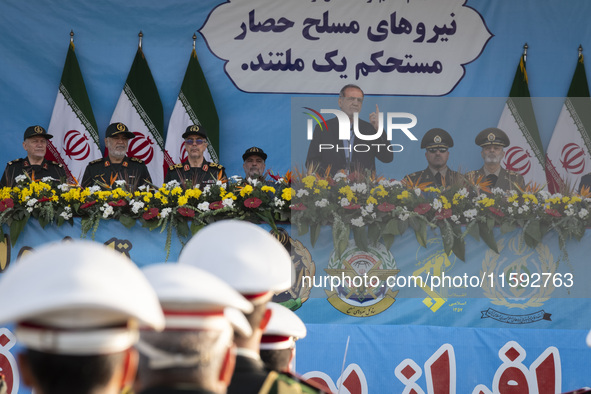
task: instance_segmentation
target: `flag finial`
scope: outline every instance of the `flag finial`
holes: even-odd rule
[[[579,58],[582,54],[582,50],[583,51],[582,45],[579,45],[578,52]]]
[[[197,37],[195,33],[194,33],[192,37],[193,39],[193,50],[195,50],[196,46],[196,39]]]
[[[528,45],[529,44],[525,43],[523,49],[523,56],[525,62],[527,59],[527,55]]]
[[[140,29],[140,31],[138,35],[139,38],[139,42],[138,46],[141,50],[142,46],[142,43],[143,33]]]
[[[70,36],[70,42],[73,43],[74,35],[73,29],[72,31],[71,29]]]

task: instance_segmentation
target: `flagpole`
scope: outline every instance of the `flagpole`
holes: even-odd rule
[[[524,46],[523,55],[524,63],[526,63],[527,59],[527,54],[528,46],[526,42]]]
[[[196,41],[197,37],[195,33],[194,33],[192,37],[193,39],[193,51],[197,50],[196,49]]]
[[[70,43],[73,44],[74,37],[74,33],[73,30],[71,30],[70,35]]]
[[[583,49],[581,44],[578,49],[578,56],[579,58],[583,55],[582,54]]]
[[[138,35],[139,39],[138,48],[141,49],[142,49],[142,43],[143,33],[140,29],[140,31]]]

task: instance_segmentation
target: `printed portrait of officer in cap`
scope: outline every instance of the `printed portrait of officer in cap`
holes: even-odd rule
[[[426,169],[406,175],[405,179],[409,179],[413,184],[420,183],[431,183],[433,187],[438,187],[456,185],[464,180],[461,174],[452,170],[446,165],[449,158],[449,148],[453,147],[454,143],[450,134],[446,131],[440,128],[432,128],[423,137],[421,143],[421,148],[425,150],[425,155],[428,165]]]
[[[182,136],[187,154],[187,160],[175,165],[169,167],[165,179],[165,183],[175,180],[179,182],[183,188],[194,187],[201,184],[214,184],[218,181],[227,182],[227,178],[224,167],[219,164],[207,161],[204,156],[204,152],[207,150],[208,144],[207,132],[202,126],[196,125],[192,125],[187,127]]]
[[[46,177],[50,177],[56,181],[66,181],[66,173],[62,165],[56,162],[45,159],[49,139],[54,138],[41,126],[37,125],[28,127],[24,133],[23,148],[27,153],[27,157],[18,159],[8,162],[4,172],[0,181],[0,187],[10,186],[11,187],[16,185],[16,177],[26,174],[33,179],[40,180]]]
[[[482,148],[481,154],[484,163],[482,168],[478,170],[472,171],[466,174],[467,177],[475,179],[481,176],[489,183],[488,189],[499,188],[505,191],[523,189],[525,185],[523,176],[515,172],[504,169],[501,165],[502,160],[505,154],[504,148],[510,145],[510,140],[506,133],[500,129],[496,128],[488,128],[481,131],[475,138],[475,143]]]
[[[126,155],[128,147],[129,141],[135,137],[134,133],[129,130],[125,124],[119,122],[111,124],[107,127],[105,138],[105,145],[108,150],[108,157],[101,158],[90,162],[87,166],[84,173],[81,185],[87,187],[97,185],[104,189],[108,189],[112,187],[115,181],[125,181],[129,189],[133,191],[141,186],[149,184],[152,182],[147,166],[139,158],[131,158]]]

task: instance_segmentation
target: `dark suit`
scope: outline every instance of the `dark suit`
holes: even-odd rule
[[[505,191],[518,190],[515,185],[519,186],[519,188],[524,189],[525,187],[524,177],[520,174],[512,171],[508,171],[501,167],[498,177],[497,181],[489,186],[489,189],[499,188]],[[466,176],[469,177],[473,176],[475,178],[482,176],[484,181],[486,175],[483,167],[481,169],[469,172]]]
[[[355,152],[352,148],[350,163],[347,164],[345,152],[342,148],[344,141],[338,140],[339,129],[337,117],[327,121],[327,130],[321,130],[320,126],[316,126],[308,151],[306,162],[306,167],[317,167],[316,172],[323,175],[330,165],[330,176],[343,169],[351,171],[362,171],[369,170],[375,173],[375,158],[387,164],[393,160],[393,153],[386,149],[390,144],[386,137],[385,130],[377,140],[364,141],[356,137],[352,131],[353,141],[353,145],[361,144],[370,146],[371,149],[367,152]],[[370,123],[359,119],[359,130],[362,135],[373,135],[377,132]],[[324,145],[321,152],[320,149],[320,144],[329,144],[334,147],[328,151]],[[371,144],[381,144],[379,148]],[[340,147],[338,153],[336,150],[337,145]]]
[[[447,168],[445,177],[440,185],[435,178],[431,169],[427,167],[425,170],[419,171],[406,175],[405,178],[409,178],[414,183],[431,183],[433,186],[440,187],[444,182],[447,187],[454,185],[461,185],[463,182],[463,176],[459,173],[448,168]]]
[[[204,160],[201,167],[191,167],[188,161],[169,167],[168,171],[165,178],[165,183],[175,180],[179,182],[184,187],[189,187],[187,186],[193,187],[199,184],[214,184],[219,180],[226,182],[227,178],[224,167],[216,163],[211,163]]]
[[[11,187],[16,186],[15,178],[26,173],[37,181],[45,177],[51,177],[59,181],[66,181],[66,173],[61,164],[44,159],[40,165],[31,165],[28,158],[23,158],[10,161],[7,165],[0,181],[0,187],[10,186]]]
[[[121,163],[113,163],[107,158],[103,158],[92,161],[87,166],[84,173],[81,185],[83,187],[88,187],[98,185],[105,189],[104,185],[110,185],[111,180],[122,180],[126,182],[130,190],[136,190],[138,187],[152,182],[147,167],[141,159],[125,157]]]

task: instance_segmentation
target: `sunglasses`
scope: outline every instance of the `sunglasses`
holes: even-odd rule
[[[448,148],[429,148],[426,150],[430,153],[434,153],[438,152],[440,153],[444,153],[448,151]]]
[[[200,145],[207,141],[204,140],[202,139],[186,139],[185,142],[186,145]]]

